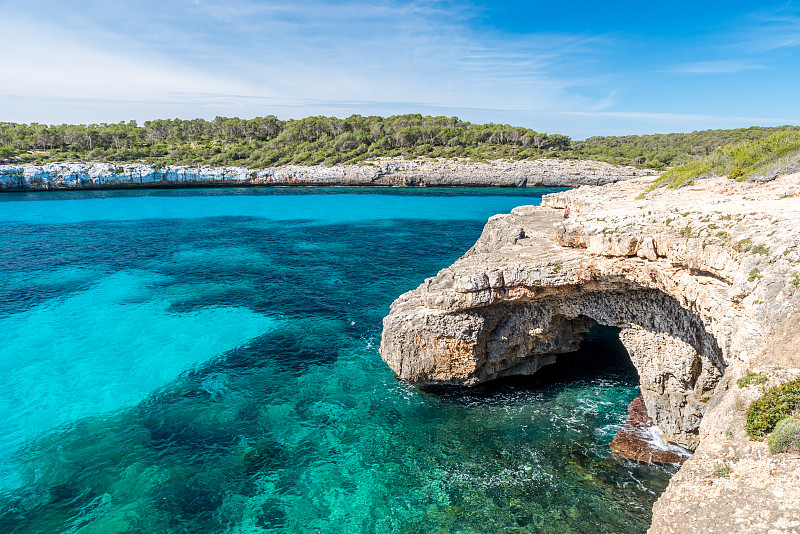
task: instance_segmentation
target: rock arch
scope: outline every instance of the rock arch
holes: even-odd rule
[[[715,339],[698,316],[680,305],[676,299],[658,290],[624,284],[615,287],[567,286],[542,298],[504,299],[494,304],[448,313],[431,310],[422,319],[420,315],[393,314],[386,318],[381,350],[383,358],[399,378],[421,386],[440,385],[468,386],[506,376],[533,374],[543,366],[554,362],[559,354],[576,350],[594,323],[621,328],[620,338],[640,376],[641,390],[648,410],[670,441],[693,450],[699,442],[698,430],[706,404],[725,370],[722,352]]]

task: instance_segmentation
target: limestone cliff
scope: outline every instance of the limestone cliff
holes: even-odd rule
[[[597,185],[657,174],[655,171],[616,166],[594,161],[567,161],[548,159],[525,161],[498,161],[479,163],[466,160],[405,160],[397,158],[380,158],[360,165],[314,166],[284,166],[262,169],[249,169],[241,167],[169,166],[157,168],[151,165],[135,164],[116,165],[105,163],[57,163],[42,165],[0,165],[0,190],[96,189],[107,188],[212,186],[499,186],[564,186]]]
[[[800,374],[800,252],[800,174],[761,184],[732,182],[724,178],[707,179],[680,190],[658,190],[641,197],[650,180],[640,179],[599,187],[586,187],[546,196],[541,207],[524,206],[490,219],[477,243],[457,262],[396,300],[385,320],[380,354],[399,378],[421,385],[448,384],[471,385],[503,376],[532,373],[578,345],[594,323],[620,327],[621,339],[639,373],[644,402],[649,413],[671,442],[696,451],[680,470],[655,506],[652,532],[800,532],[800,461],[769,456],[763,443],[749,441],[744,433],[743,409],[760,394],[759,386],[740,388],[734,381],[750,369],[766,373],[772,385]],[[719,477],[719,464],[731,467],[729,475]],[[562,220],[562,207],[571,206],[571,218]]]

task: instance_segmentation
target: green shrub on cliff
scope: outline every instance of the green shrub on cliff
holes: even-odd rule
[[[663,186],[670,188],[676,188],[687,184],[696,178],[725,175],[732,179],[741,180],[760,177],[768,179],[800,169],[800,131],[788,130],[774,133],[761,139],[736,143],[719,148],[701,160],[691,162],[666,172],[653,182],[650,190]]]
[[[746,423],[745,430],[752,439],[759,440],[764,436],[772,432],[778,422],[790,416],[795,411],[800,409],[800,379],[796,379],[769,390],[759,399],[753,402],[747,410],[745,414]]]
[[[777,423],[772,433],[767,440],[770,453],[774,454],[785,452],[800,452],[800,418],[796,417],[788,417]]]

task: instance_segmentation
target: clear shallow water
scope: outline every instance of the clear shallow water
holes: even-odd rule
[[[614,337],[592,344],[540,377],[463,391],[421,392],[398,383],[377,355],[382,318],[394,298],[453,261],[475,241],[488,215],[537,201],[542,191],[523,190],[230,190],[63,193],[0,196],[0,418],[0,532],[645,532],[652,504],[674,469],[637,465],[610,456],[607,443],[625,419],[627,404],[638,394],[635,375]]]

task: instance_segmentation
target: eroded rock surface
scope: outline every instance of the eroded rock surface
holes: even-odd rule
[[[650,180],[640,179],[599,187],[586,187],[546,196],[541,207],[524,206],[490,219],[478,241],[461,259],[397,300],[385,320],[380,354],[399,378],[420,385],[448,384],[471,385],[507,375],[532,373],[578,345],[594,322],[621,328],[621,339],[639,373],[645,408],[671,442],[695,450],[654,507],[653,532],[800,532],[800,460],[770,458],[764,443],[748,441],[744,433],[743,410],[764,388],[736,386],[735,380],[749,369],[774,374],[770,386],[800,373],[800,218],[800,174],[764,183],[737,183],[724,178],[708,179],[681,190],[658,190],[641,197]],[[718,464],[731,465],[731,476],[719,476]],[[562,219],[563,207],[570,206],[571,218]]]
[[[658,174],[656,171],[616,166],[594,161],[568,161],[549,159],[525,161],[496,161],[482,163],[465,160],[406,160],[399,158],[379,158],[359,165],[311,166],[288,165],[262,169],[250,169],[242,167],[181,166],[172,165],[161,167],[139,164],[79,163],[53,163],[42,165],[0,165],[0,190],[20,190],[154,187],[219,186],[443,186],[563,186],[598,185]]]

